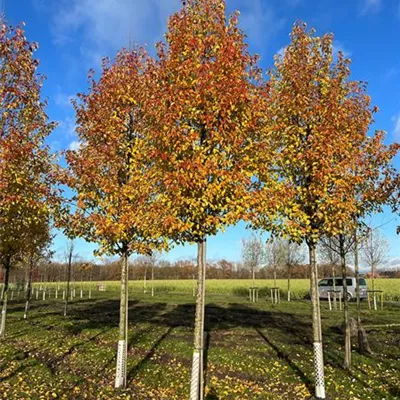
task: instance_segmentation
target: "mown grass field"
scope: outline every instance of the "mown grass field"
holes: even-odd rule
[[[67,319],[62,316],[63,302],[59,299],[33,300],[28,321],[23,320],[23,301],[15,299],[10,302],[7,324],[7,339],[0,343],[0,399],[150,399],[183,400],[188,398],[193,333],[194,305],[191,281],[155,282],[155,297],[151,297],[149,281],[147,285],[147,293],[143,294],[143,282],[131,282],[129,310],[129,326],[128,389],[116,392],[113,388],[119,313],[118,282],[107,282],[107,292],[92,291],[92,300],[84,293],[84,299],[79,298],[79,284]],[[299,300],[274,306],[264,296],[273,285],[272,281],[258,281],[258,286],[265,291],[256,305],[247,302],[247,292],[250,281],[209,281],[207,285],[206,330],[206,400],[309,399],[313,391],[312,334],[309,301]],[[342,312],[329,311],[327,302],[321,302],[328,399],[400,399],[400,303],[393,301],[385,303],[383,311],[370,311],[364,301],[362,316],[374,354],[370,356],[360,356],[356,350],[356,338],[353,338],[353,370],[346,373],[341,367],[343,356],[343,339],[339,328],[342,318]],[[308,290],[308,281],[296,281],[294,289],[300,299]],[[355,304],[350,305],[351,316],[355,316]],[[279,281],[280,287],[286,287],[286,281]]]
[[[252,280],[232,280],[224,279],[218,280],[207,280],[206,287],[206,292],[209,294],[221,295],[248,296],[248,288],[254,285]],[[170,294],[191,294],[196,281],[190,280],[154,280],[154,286],[157,293]],[[375,289],[379,290],[383,290],[385,300],[390,301],[400,301],[400,279],[375,279]],[[309,279],[293,279],[291,282],[291,297],[294,299],[305,299],[309,293],[310,283]],[[77,282],[73,284],[78,291],[82,286],[85,291],[90,287],[95,288],[100,284],[105,284],[107,291],[119,293],[119,282],[115,281],[101,282]],[[255,286],[259,287],[260,292],[260,296],[270,296],[270,288],[274,287],[274,281],[271,279],[256,279]],[[144,283],[138,279],[129,283],[132,294],[143,292]],[[282,299],[287,296],[287,280],[283,279],[277,279],[277,285],[281,290]],[[55,283],[49,284],[35,284],[34,287],[43,286],[54,288],[59,285],[62,290],[63,286]],[[151,289],[152,283],[148,279],[146,286],[148,293]],[[372,289],[371,280],[367,280],[368,288]]]

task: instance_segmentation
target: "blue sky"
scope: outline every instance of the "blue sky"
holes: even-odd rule
[[[133,44],[146,44],[150,50],[165,32],[168,15],[180,8],[180,0],[0,0],[1,4],[5,9],[8,22],[13,25],[26,22],[26,35],[30,41],[39,41],[39,49],[36,56],[40,61],[40,72],[47,77],[42,93],[49,101],[48,113],[51,120],[58,121],[60,125],[51,136],[49,142],[54,150],[75,147],[77,138],[74,133],[74,114],[69,100],[87,87],[87,72],[89,68],[99,69],[100,60],[104,56],[113,57],[119,48]],[[400,0],[227,0],[228,11],[236,9],[241,12],[240,22],[247,35],[251,51],[261,55],[261,65],[266,68],[272,65],[273,56],[288,44],[292,24],[299,19],[314,27],[320,35],[332,31],[335,35],[335,48],[341,50],[353,60],[352,69],[352,78],[369,82],[368,90],[374,104],[378,105],[381,111],[376,117],[375,128],[388,131],[387,143],[400,142]],[[224,258],[239,262],[241,255],[241,239],[252,234],[241,223],[208,240],[208,259]],[[400,237],[395,235],[395,226],[400,224],[400,218],[387,211],[371,219],[372,226],[379,226],[389,241],[391,263],[400,265]],[[165,258],[172,260],[195,257],[196,249],[193,245],[173,249]],[[81,241],[76,245],[80,257],[91,259],[94,246]],[[59,234],[54,243],[55,250],[62,253],[66,240]],[[396,160],[396,166],[400,169],[400,156]]]

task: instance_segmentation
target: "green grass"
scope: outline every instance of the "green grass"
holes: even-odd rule
[[[253,285],[252,280],[207,280],[206,287],[207,294],[224,296],[231,295],[244,297],[248,297],[248,288]],[[191,280],[167,280],[163,281],[155,280],[154,285],[156,292],[160,293],[181,294],[189,294],[193,292],[193,286],[194,282]],[[400,301],[400,279],[375,279],[375,288],[383,291],[385,300],[390,301]],[[305,299],[309,291],[310,283],[309,279],[293,279],[291,282],[291,297],[294,299]],[[115,281],[107,281],[105,282],[82,282],[84,283],[76,282],[75,284],[77,295],[82,285],[86,291],[90,287],[94,288],[99,284],[105,284],[107,291],[115,292],[118,296],[119,290],[119,282]],[[274,280],[262,280],[260,279],[255,281],[255,285],[260,288],[260,296],[269,296],[270,292],[270,288],[274,287]],[[133,294],[139,294],[143,292],[143,281],[130,281],[130,289]],[[287,297],[287,280],[281,279],[277,279],[277,286],[282,290],[282,297]],[[151,287],[151,281],[146,282],[148,293]],[[372,289],[371,280],[367,280],[368,288]],[[45,285],[54,288],[58,285],[53,283]],[[36,284],[33,286],[45,286],[40,284]]]
[[[7,322],[7,339],[0,343],[0,399],[89,399],[182,400],[188,398],[193,334],[194,306],[191,281],[155,282],[156,296],[152,298],[149,293],[143,294],[143,282],[132,282],[130,287],[129,328],[128,388],[124,391],[114,391],[113,386],[119,314],[118,283],[108,281],[106,292],[93,291],[92,298],[74,299],[67,319],[62,316],[63,303],[61,299],[33,300],[28,321],[23,320],[23,301],[14,299],[10,304]],[[263,296],[257,304],[247,303],[247,288],[251,281],[208,281],[207,286],[206,329],[206,400],[308,399],[313,392],[312,334],[309,301],[300,300],[273,306]],[[383,311],[369,311],[366,302],[362,304],[362,316],[374,354],[368,357],[359,355],[356,350],[356,338],[353,338],[353,370],[349,373],[340,368],[343,361],[343,338],[339,328],[343,313],[328,310],[327,302],[321,302],[323,327],[326,382],[328,399],[400,399],[400,304],[393,302],[386,303]],[[308,280],[296,281],[295,290],[299,297],[308,291]],[[258,286],[265,289],[274,285],[272,281],[258,281]],[[355,304],[350,304],[351,315],[355,317]],[[75,293],[79,296],[79,284]],[[285,287],[286,281],[279,281]]]

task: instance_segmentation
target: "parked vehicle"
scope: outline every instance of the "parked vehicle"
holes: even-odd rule
[[[322,299],[327,299],[329,291],[333,291],[333,279],[335,279],[335,290],[341,292],[336,295],[342,297],[343,297],[343,278],[327,278],[322,280],[318,282],[319,296]],[[356,299],[356,277],[350,277],[346,279],[347,285],[347,297],[349,301]],[[360,290],[360,299],[367,299],[367,284],[365,278],[359,278]],[[331,298],[333,298],[333,293],[331,293]]]

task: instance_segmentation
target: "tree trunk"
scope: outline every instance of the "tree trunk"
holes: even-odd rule
[[[5,274],[3,292],[1,317],[0,328],[0,339],[4,338],[5,336],[6,317],[7,309],[8,292],[9,280],[10,271],[11,267],[11,263],[10,260],[7,260],[5,266],[4,264]]]
[[[337,302],[336,285],[336,269],[334,264],[332,265],[332,269],[333,287],[333,303],[334,309],[336,312],[337,308]]]
[[[145,266],[144,274],[143,285],[143,291],[145,295],[147,292],[147,266]]]
[[[288,265],[288,274],[287,291],[287,299],[289,303],[291,300],[291,267],[292,266]]]
[[[311,283],[310,281],[311,291],[312,317],[313,333],[314,366],[315,384],[315,397],[318,399],[325,399],[325,390],[324,367],[323,353],[322,334],[320,310],[318,286],[318,272],[316,260],[316,246],[315,242],[309,242],[308,245],[309,249],[310,267],[310,271]]]
[[[344,241],[345,239],[343,234],[339,235],[340,249],[341,266],[342,270],[343,290],[343,300],[345,335],[345,355],[343,367],[346,371],[351,369],[351,334],[349,322],[348,303],[347,277],[346,264],[346,258],[344,246]]]
[[[356,283],[356,289],[357,311],[357,326],[358,338],[359,354],[372,354],[372,351],[369,345],[367,335],[362,325],[361,318],[361,312],[360,289],[359,263],[358,243],[358,239],[357,230],[356,228],[354,235],[354,260]]]
[[[151,296],[154,297],[154,266],[153,264],[151,271],[151,279],[152,283],[151,290]]]
[[[92,287],[92,275],[93,271],[91,269],[90,272],[90,282],[89,287],[88,298],[91,299]]]
[[[190,396],[190,400],[203,400],[203,361],[204,339],[204,322],[205,300],[205,286],[206,264],[206,238],[198,242],[198,275],[197,286],[196,309],[193,356],[191,381]]]
[[[116,372],[115,388],[126,388],[127,370],[127,360],[128,328],[128,280],[128,252],[126,251],[122,254],[121,277],[121,283],[120,306],[119,336],[117,357]]]
[[[27,315],[29,307],[29,303],[31,298],[32,292],[32,279],[34,266],[32,258],[30,261],[27,286],[26,300],[24,316],[24,319],[27,319]]]
[[[69,254],[68,258],[67,275],[67,283],[65,299],[64,306],[64,317],[68,316],[67,315],[68,307],[68,302],[70,286],[71,277],[72,263],[72,250]]]

